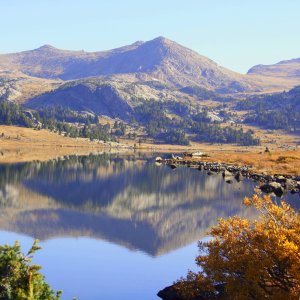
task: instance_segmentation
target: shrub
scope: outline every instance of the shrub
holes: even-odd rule
[[[300,293],[300,215],[286,203],[282,201],[280,206],[275,205],[269,196],[260,197],[256,195],[251,198],[245,198],[244,205],[253,206],[262,213],[261,221],[251,221],[237,217],[233,217],[226,220],[221,219],[216,227],[212,228],[210,233],[213,238],[209,242],[199,243],[199,248],[203,254],[199,255],[195,260],[201,271],[197,273],[189,272],[187,277],[178,281],[174,286],[178,293],[185,299],[192,299],[200,295],[206,295],[208,299],[299,299]]]
[[[41,267],[31,263],[33,254],[41,248],[37,245],[38,241],[35,241],[31,248],[25,256],[21,251],[21,247],[17,241],[12,247],[8,245],[0,246],[0,299],[3,300],[43,300],[56,300],[60,299],[61,291],[55,293],[45,281],[44,276],[39,271]]]

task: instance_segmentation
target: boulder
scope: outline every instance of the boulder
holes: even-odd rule
[[[194,297],[189,298],[189,300],[215,300],[222,298],[225,294],[225,285],[223,284],[216,284],[215,287],[216,293],[212,292],[203,292],[199,295]],[[157,293],[157,296],[164,300],[188,300],[187,298],[184,298],[178,295],[176,291],[173,286],[168,286],[162,290]]]
[[[232,173],[225,169],[222,173],[222,175],[225,179],[225,177],[229,177],[232,176]]]
[[[272,182],[270,183],[266,183],[260,186],[260,190],[266,193],[275,193],[276,196],[281,197],[283,195],[284,191],[284,189],[280,183],[276,182]]]
[[[277,177],[276,178],[276,182],[280,183],[284,183],[288,180],[283,176],[279,176]]]
[[[169,286],[159,291],[157,294],[158,297],[164,300],[185,300],[181,297],[180,297],[176,291],[173,286]]]
[[[214,172],[210,170],[207,172],[207,175],[211,176],[212,175],[216,175],[216,172]]]
[[[226,176],[228,177],[224,177],[225,182],[229,184],[232,184],[233,183],[233,179],[232,181],[233,177],[231,176]]]
[[[237,181],[239,182],[243,180],[243,174],[242,176],[241,172],[237,172],[234,177],[236,180]]]
[[[299,189],[296,188],[291,190],[291,194],[294,194],[299,193]]]
[[[254,174],[250,174],[252,175],[250,176],[253,180],[258,181],[262,181],[264,178],[262,174],[252,173]]]
[[[285,187],[287,190],[291,190],[295,188],[296,186],[296,182],[295,182],[291,179],[286,179],[285,186]]]
[[[264,176],[265,180],[266,180],[270,182],[271,181],[273,181],[273,176],[270,175],[266,175]]]

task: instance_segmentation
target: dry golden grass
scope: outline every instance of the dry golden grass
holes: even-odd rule
[[[238,151],[229,152],[213,151],[209,153],[209,157],[200,159],[204,161],[215,162],[220,162],[234,164],[243,166],[244,165],[252,166],[254,170],[260,173],[273,174],[300,175],[300,149],[298,150],[289,150],[269,152],[259,151],[261,152],[236,152]]]
[[[21,127],[0,125],[0,162],[5,163],[22,162],[36,160],[47,160],[61,156],[74,154],[81,155],[92,153],[131,151],[135,146],[137,151],[148,152],[171,152],[202,151],[210,155],[205,161],[216,161],[244,165],[250,165],[259,172],[263,172],[271,174],[275,173],[300,175],[300,149],[297,149],[298,137],[291,135],[283,135],[277,132],[268,133],[262,130],[256,133],[261,136],[263,141],[262,145],[253,147],[243,147],[235,145],[226,144],[220,145],[204,143],[193,143],[189,146],[184,146],[160,144],[144,143],[139,144],[137,141],[120,139],[121,145],[113,145],[91,142],[87,139],[75,139],[64,137],[52,132],[45,130],[36,130]],[[266,146],[270,148],[270,153],[264,152]],[[275,144],[267,141],[277,140]]]
[[[62,136],[47,130],[37,130],[21,127],[0,125],[0,162],[4,163],[29,161],[36,160],[46,160],[61,156],[73,154],[88,154],[92,152],[102,151],[105,149],[109,151],[110,146],[92,142],[87,139],[74,139]],[[1,136],[3,132],[4,136]]]

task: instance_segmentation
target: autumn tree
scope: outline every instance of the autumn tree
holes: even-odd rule
[[[0,300],[59,300],[60,298],[61,292],[55,293],[45,281],[43,275],[39,272],[40,266],[31,263],[33,254],[40,249],[36,240],[33,245],[25,256],[22,252],[19,244],[17,241],[13,246],[5,245],[0,247]]]
[[[273,203],[269,195],[264,197],[256,195],[251,198],[245,198],[244,205],[253,206],[260,211],[262,215],[259,221],[251,221],[237,217],[232,217],[226,220],[219,220],[219,224],[211,229],[212,240],[199,243],[200,254],[196,259],[196,263],[201,269],[199,273],[189,272],[187,277],[179,281],[173,286],[182,299],[236,299],[240,300],[253,299],[299,299],[300,295],[300,218],[299,213],[290,207],[287,203],[283,202],[279,206]],[[202,298],[197,298],[200,294]]]

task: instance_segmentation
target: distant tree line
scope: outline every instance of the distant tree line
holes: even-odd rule
[[[136,107],[135,112],[135,117],[138,123],[144,125],[147,135],[157,140],[167,143],[171,144],[188,145],[189,141],[184,131],[180,128],[176,128],[176,122],[167,117],[166,113],[167,109],[172,110],[180,110],[184,113],[187,113],[188,109],[182,105],[177,105],[172,102],[163,103],[162,101],[145,101],[144,103]]]
[[[15,103],[4,101],[0,103],[0,124],[22,126],[31,128],[42,129],[46,129],[74,138],[80,137],[84,138],[88,138],[91,140],[116,141],[115,137],[111,135],[110,124],[102,125],[98,123],[98,117],[93,115],[83,115],[65,108],[59,107],[45,108],[45,109],[34,112],[27,111],[21,106]]]
[[[276,94],[268,95],[264,95],[253,97],[243,101],[238,102],[236,106],[236,110],[249,110],[250,112],[246,114],[244,121],[245,123],[257,125],[263,127],[270,129],[282,129],[290,131],[295,131],[299,127],[300,121],[300,88],[296,87],[290,91]]]
[[[53,119],[59,121],[71,123],[83,123],[88,125],[89,124],[96,124],[98,121],[98,116],[97,116],[93,114],[85,113],[86,114],[76,112],[68,108],[59,105],[57,106],[53,106],[47,107],[41,110],[40,110],[36,113],[39,118],[44,119]]]
[[[136,108],[136,119],[145,126],[147,134],[155,139],[160,140],[167,143],[185,145],[189,145],[188,133],[196,135],[196,141],[215,143],[235,143],[246,146],[256,145],[260,144],[260,140],[254,136],[254,132],[249,130],[245,132],[242,128],[236,128],[232,126],[221,127],[217,122],[212,122],[209,117],[207,109],[197,110],[192,111],[188,107],[181,104],[180,110],[184,112],[183,120],[172,119],[168,117],[166,112],[172,112],[172,110],[177,109],[176,104],[171,101],[164,102],[160,101],[145,101],[144,103]]]
[[[216,93],[210,90],[196,86],[186,86],[188,87],[181,88],[180,91],[189,95],[198,97],[201,101],[202,100],[214,99],[218,97]]]
[[[236,128],[232,126],[221,127],[219,124],[211,124],[200,122],[191,122],[190,127],[191,131],[197,134],[197,139],[202,142],[219,143],[234,143],[245,146],[251,146],[260,144],[260,140],[253,136],[254,132],[250,130],[245,131],[241,128]]]
[[[27,127],[33,127],[33,121],[30,115],[26,114],[22,108],[22,107],[14,103],[6,101],[2,101],[1,103],[0,101],[0,122],[1,124],[10,125],[17,125]]]
[[[232,126],[221,127],[219,123],[211,120],[207,109],[198,109],[192,108],[187,104],[179,103],[175,101],[145,101],[134,109],[132,120],[136,125],[144,127],[147,135],[157,141],[171,144],[188,145],[189,141],[188,135],[192,136],[197,141],[216,143],[235,143],[248,146],[259,144],[259,140],[254,136],[252,131],[248,131],[244,132],[242,128],[236,128]],[[0,102],[0,124],[24,126],[39,129],[47,129],[72,138],[83,137],[92,140],[117,141],[118,137],[126,136],[127,127],[125,123],[121,121],[115,121],[112,127],[108,124],[103,125],[99,123],[98,116],[90,114],[82,114],[60,106],[47,108],[37,111],[28,111],[13,102]],[[136,139],[136,132],[128,134],[128,137]]]

